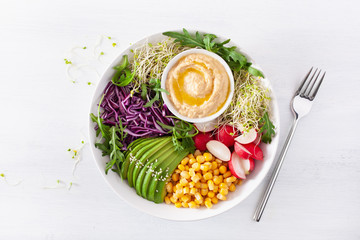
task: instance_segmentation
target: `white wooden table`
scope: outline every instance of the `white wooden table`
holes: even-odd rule
[[[0,171],[6,178],[0,176],[0,239],[232,239],[360,239],[360,153],[359,134],[360,112],[360,82],[359,78],[360,32],[359,1],[224,1],[218,2],[185,0],[172,3],[165,1],[36,1],[4,1],[0,2],[0,94],[1,110]],[[137,211],[120,200],[105,183],[97,170],[87,144],[82,151],[82,158],[73,177],[72,170],[74,161],[66,150],[81,145],[82,140],[87,140],[87,124],[89,104],[95,87],[87,85],[88,80],[96,85],[97,75],[85,66],[78,77],[79,83],[74,85],[67,79],[64,58],[70,58],[69,50],[76,46],[87,46],[90,54],[100,35],[113,36],[113,40],[104,40],[96,52],[105,51],[96,68],[101,75],[108,62],[130,44],[149,34],[184,27],[224,35],[238,43],[254,58],[271,80],[279,101],[281,116],[281,145],[292,120],[289,101],[300,80],[311,66],[322,67],[328,73],[309,116],[301,122],[261,222],[253,222],[252,215],[265,186],[265,182],[247,199],[235,208],[217,217],[195,222],[175,222],[159,219]],[[64,186],[64,188],[48,189],[43,187]],[[85,59],[77,59],[77,64],[86,63]],[[68,191],[69,182],[73,182],[72,188]],[[118,44],[112,48],[111,41]],[[74,49],[78,54],[82,49]],[[19,185],[11,186],[21,180]]]

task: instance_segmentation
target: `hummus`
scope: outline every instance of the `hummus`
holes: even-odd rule
[[[172,103],[175,109],[182,115],[191,118],[199,118],[209,116],[220,110],[225,103],[229,95],[230,89],[230,80],[225,68],[219,61],[212,57],[201,53],[195,53],[187,55],[180,59],[174,65],[168,73],[165,85],[166,89],[170,94],[169,99]]]

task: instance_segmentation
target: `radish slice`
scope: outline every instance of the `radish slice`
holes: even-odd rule
[[[253,143],[248,143],[250,144],[245,144],[241,146],[246,149],[251,154],[252,158],[256,159],[257,160],[263,160],[263,153],[259,146],[258,146]]]
[[[235,142],[236,141],[242,144],[247,144],[253,142],[257,139],[258,134],[256,130],[252,128],[248,131],[242,131],[242,134],[239,136],[235,138]]]
[[[246,148],[244,146],[237,142],[235,142],[234,149],[238,156],[242,158],[247,159],[251,156],[251,152]]]
[[[228,147],[222,143],[218,141],[214,140],[211,140],[205,144],[209,152],[215,156],[217,158],[223,161],[230,161],[231,155],[231,153]]]
[[[209,132],[215,129],[217,124],[217,119],[215,119],[208,122],[202,123],[194,123],[195,127],[201,132]]]
[[[242,179],[246,179],[246,177],[244,169],[242,165],[242,158],[239,157],[236,153],[237,152],[233,152],[231,156],[231,160],[229,162],[229,168],[231,173],[237,178]]]
[[[241,159],[241,161],[240,161],[242,166],[244,170],[246,175],[250,174],[250,173],[254,168],[254,160],[251,158],[247,159]]]

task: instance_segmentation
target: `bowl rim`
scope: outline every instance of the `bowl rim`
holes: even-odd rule
[[[204,123],[212,121],[218,117],[227,109],[231,102],[234,92],[234,78],[231,70],[229,66],[225,61],[225,60],[218,55],[214,53],[204,49],[191,48],[180,53],[170,60],[168,64],[165,68],[163,74],[161,78],[161,88],[166,89],[166,82],[168,74],[175,64],[177,64],[180,59],[188,55],[196,53],[203,54],[211,57],[220,62],[220,64],[224,67],[229,78],[230,84],[230,91],[226,100],[222,108],[218,111],[209,116],[198,118],[191,118],[183,115],[178,112],[173,105],[173,104],[169,98],[168,94],[164,92],[161,93],[165,104],[172,113],[179,118],[185,121],[195,123]]]
[[[269,157],[264,163],[261,170],[256,177],[255,181],[250,190],[244,193],[232,201],[228,200],[216,205],[222,205],[215,209],[205,209],[201,210],[192,208],[193,214],[183,214],[182,212],[190,209],[178,209],[172,206],[169,206],[164,203],[160,204],[155,204],[136,195],[137,199],[130,200],[128,196],[124,195],[118,185],[118,184],[122,184],[120,180],[120,176],[116,175],[110,171],[108,175],[105,174],[104,167],[104,157],[102,157],[99,149],[95,148],[94,144],[97,138],[95,137],[94,124],[89,116],[88,118],[89,128],[89,138],[91,151],[96,165],[100,173],[103,177],[105,181],[114,192],[125,202],[136,209],[153,216],[168,220],[179,221],[196,221],[216,216],[227,211],[236,206],[253,193],[264,180],[274,162],[276,153],[278,146],[280,134],[280,119],[279,108],[276,96],[268,78],[264,78],[263,81],[267,82],[271,93],[271,110],[270,115],[276,128],[276,134],[268,146],[273,148]],[[103,85],[108,83],[114,71],[112,67],[118,64],[121,60],[123,55],[127,54],[130,55],[133,48],[138,47],[148,42],[149,39],[157,39],[160,41],[169,38],[161,34],[163,32],[159,32],[146,36],[130,46],[124,49],[121,53],[116,56],[103,73],[95,89],[91,103],[89,107],[89,113],[92,113],[94,108],[96,108],[104,89]],[[239,45],[231,41],[228,44],[232,46],[236,46],[238,49],[257,69],[262,70],[245,51],[242,50]],[[171,213],[174,209],[181,214],[163,214],[163,211],[157,211],[157,205],[162,205],[161,209],[166,208],[167,211],[169,208]],[[188,32],[194,34],[196,30],[189,29]],[[227,39],[219,35],[217,35],[220,40]],[[181,32],[181,29],[170,30],[173,31]],[[126,187],[131,190],[133,189],[126,184]],[[203,31],[197,31],[200,33],[206,33]],[[143,205],[150,205],[148,207]]]

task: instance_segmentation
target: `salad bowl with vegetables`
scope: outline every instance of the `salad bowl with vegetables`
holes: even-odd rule
[[[278,143],[279,127],[279,115],[276,100],[269,81],[258,66],[234,43],[224,38],[211,34],[184,30],[166,32],[152,35],[132,45],[113,61],[103,75],[97,87],[91,104],[89,128],[91,147],[96,163],[105,180],[122,199],[136,208],[154,216],[174,220],[196,220],[214,216],[230,209],[241,202],[254,191],[266,175],[274,159]],[[202,117],[211,121],[198,121]],[[165,97],[171,108],[164,102]],[[224,107],[226,101],[231,102]]]

